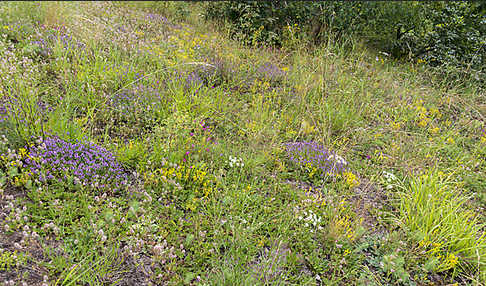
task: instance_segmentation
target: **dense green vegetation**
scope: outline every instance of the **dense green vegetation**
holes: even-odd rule
[[[230,25],[232,34],[235,38],[248,44],[260,42],[272,45],[288,46],[294,37],[303,37],[313,43],[327,42],[331,39],[345,42],[352,38],[360,38],[374,48],[389,54],[393,57],[426,63],[449,75],[449,79],[459,76],[468,76],[482,82],[479,78],[484,76],[486,65],[486,3],[478,1],[446,2],[445,1],[425,2],[410,1],[398,2],[349,1],[345,2],[320,1],[314,2],[284,1],[248,1],[246,2],[210,2],[205,5],[205,16],[210,19],[217,19]]]
[[[0,285],[482,285],[486,283],[485,189],[486,183],[486,97],[481,82],[484,70],[484,5],[480,3],[353,2],[211,3],[168,2],[3,2],[0,10]],[[431,51],[419,52],[432,42]]]

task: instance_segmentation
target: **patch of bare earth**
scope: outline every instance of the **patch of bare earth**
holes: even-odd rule
[[[381,188],[370,181],[362,178],[360,185],[353,189],[353,193],[351,196],[350,200],[354,205],[356,214],[363,219],[363,226],[373,235],[378,235],[382,237],[388,232],[378,221],[374,213],[383,209],[388,199],[385,191]]]

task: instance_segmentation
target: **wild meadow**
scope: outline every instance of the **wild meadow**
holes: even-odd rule
[[[466,81],[452,85],[419,61],[399,61],[358,41],[334,41],[332,37],[318,45],[305,45],[297,25],[289,25],[283,46],[275,48],[256,42],[248,44],[231,38],[223,26],[201,17],[201,5],[190,3],[53,2],[0,2],[0,285],[468,285],[486,285],[486,159],[486,94],[482,86]]]

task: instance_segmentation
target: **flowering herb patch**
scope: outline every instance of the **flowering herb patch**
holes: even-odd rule
[[[205,86],[208,87],[210,86],[214,88],[217,84],[216,80],[218,75],[216,69],[210,66],[201,65],[196,67],[191,71],[175,71],[170,73],[170,81],[178,84],[182,82],[185,92],[189,92],[192,91],[194,95],[198,93],[201,88]]]
[[[157,108],[153,106],[161,105],[162,99],[160,92],[156,89],[150,86],[142,84],[139,84],[129,90],[122,90],[121,92],[113,94],[109,100],[109,105],[119,112],[124,115],[129,115],[135,112],[148,112],[152,111]]]
[[[0,123],[1,123],[7,120],[8,118],[8,111],[5,105],[3,104],[0,105]],[[1,100],[0,102],[1,103]]]
[[[486,144],[486,129],[482,129],[481,135],[480,139],[482,143]]]
[[[112,153],[104,148],[89,142],[81,142],[71,143],[63,140],[57,137],[50,137],[38,142],[37,146],[31,147],[29,152],[24,160],[24,167],[31,172],[32,176],[42,182],[52,181],[65,182],[69,182],[89,188],[107,190],[105,189],[119,190],[127,185],[127,175]]]
[[[213,145],[217,144],[214,132],[206,122],[204,119],[198,122],[195,120],[193,120],[194,126],[189,133],[185,143],[187,149],[182,160],[185,162],[190,162],[195,163],[199,161],[202,157],[208,156]]]
[[[170,106],[169,102],[170,98],[164,96],[160,91],[160,84],[158,81],[153,83],[141,82],[112,94],[107,98],[105,108],[101,109],[96,115],[95,120],[97,127],[96,131],[106,130],[112,137],[129,138],[139,138],[142,134],[149,133],[153,130],[153,125],[166,117]],[[137,77],[142,75],[135,75]]]
[[[278,81],[286,77],[287,76],[287,72],[274,64],[270,63],[271,62],[266,62],[266,63],[260,66],[259,66],[257,70],[258,74],[271,81]]]
[[[161,197],[165,197],[171,201],[175,202],[178,207],[187,210],[196,211],[201,205],[214,191],[217,185],[216,177],[209,173],[208,167],[192,165],[167,163],[169,164],[153,171],[146,172],[144,175],[145,183],[145,187],[156,191]]]
[[[346,169],[347,162],[342,157],[314,142],[294,142],[284,144],[286,148],[286,152],[289,160],[296,166],[307,174],[310,179],[326,177],[342,174]]]
[[[65,27],[55,27],[54,29],[48,30],[46,35],[40,37],[36,40],[31,43],[39,47],[39,54],[44,57],[50,57],[53,53],[53,48],[57,43],[67,52],[71,53],[75,50],[79,52],[84,50],[86,46],[85,44],[73,38],[68,32]]]
[[[185,88],[188,89],[194,86],[198,87],[203,85],[204,83],[204,82],[201,78],[198,72],[194,71],[190,73],[189,73],[186,78],[185,81]]]

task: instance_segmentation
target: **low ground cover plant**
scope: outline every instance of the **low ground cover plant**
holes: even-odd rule
[[[475,80],[479,57],[472,59],[481,28],[469,20],[480,18],[481,4],[461,3],[391,3],[387,4],[285,3],[95,2],[1,2],[0,7],[0,285],[440,285],[482,285],[486,283],[484,226],[486,133],[484,90]],[[455,64],[466,57],[469,77],[458,77],[454,83],[442,82],[428,65]],[[315,43],[308,41],[312,26],[305,11],[325,13],[315,17],[321,25]],[[364,36],[386,40],[398,31],[398,38],[385,50],[371,46]],[[416,59],[400,62],[390,54],[410,48]],[[383,14],[402,25],[381,31]],[[434,39],[434,46],[418,56],[424,39]],[[420,7],[433,14],[422,23]],[[224,25],[205,16],[232,20]],[[463,31],[472,37],[460,43]],[[408,6],[407,19],[398,17]],[[289,22],[275,22],[283,14]],[[355,33],[346,33],[358,21]],[[321,18],[334,10],[334,18]],[[456,42],[459,50],[449,54]]]

